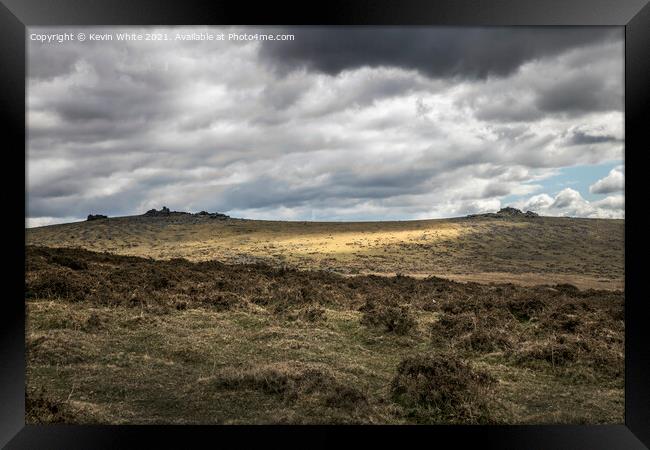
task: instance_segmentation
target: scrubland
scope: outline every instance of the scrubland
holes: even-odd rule
[[[451,220],[370,224],[312,224],[239,221],[180,223],[126,218],[33,229],[27,232],[25,295],[26,299],[27,422],[168,424],[309,423],[510,423],[623,423],[624,317],[622,222],[540,218],[536,221]]]

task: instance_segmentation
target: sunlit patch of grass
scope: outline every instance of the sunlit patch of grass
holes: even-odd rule
[[[157,218],[137,216],[50,226],[27,230],[27,242],[36,245],[79,247],[91,250],[162,259],[181,257],[194,261],[219,260],[230,263],[251,263],[262,262],[280,266],[288,264],[306,270],[331,270],[345,274],[402,274],[448,276],[461,281],[510,282],[526,285],[536,284],[545,280],[550,283],[572,283],[584,288],[622,288],[623,278],[624,220],[556,218],[512,219],[452,219],[388,222],[333,223],[232,220],[221,221],[195,217]]]

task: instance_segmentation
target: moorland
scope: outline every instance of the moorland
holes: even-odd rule
[[[257,221],[172,212],[164,215],[112,218],[26,229],[26,419],[28,423],[197,423],[623,423],[624,313],[623,220],[484,215],[442,220],[349,223]]]

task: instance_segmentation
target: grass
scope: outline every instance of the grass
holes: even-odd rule
[[[459,283],[437,278],[359,276],[350,278],[328,272],[298,270],[261,265],[231,265],[214,262],[193,263],[182,259],[164,261],[68,249],[28,247],[26,267],[27,422],[168,424],[285,423],[623,423],[623,292],[579,289],[569,285],[527,287],[510,284]]]
[[[192,261],[217,260],[228,263],[264,263],[276,266],[288,265],[304,270],[328,270],[347,275],[368,274],[394,275],[400,273],[422,278],[433,275],[461,281],[493,282],[511,282],[523,285],[551,283],[570,283],[584,289],[622,289],[624,277],[624,220],[582,219],[544,217],[515,219],[469,218],[392,222],[329,223],[237,220],[214,220],[206,217],[182,216],[166,218],[136,216],[27,229],[28,244],[55,247],[76,247],[119,254],[166,259],[182,257]]]

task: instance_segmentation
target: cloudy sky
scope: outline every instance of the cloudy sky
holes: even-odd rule
[[[624,217],[623,28],[450,28],[446,27],[272,28],[56,28],[28,29],[28,122],[27,185],[28,227],[81,219],[91,212],[117,216],[138,214],[165,205],[174,210],[224,212],[234,217],[293,220],[400,220],[447,217],[492,211],[508,205],[546,215],[617,218]],[[114,41],[70,41],[45,43],[29,39],[30,34],[66,33],[109,33]],[[228,33],[294,34],[293,41],[228,40]],[[167,41],[116,41],[118,32],[167,34]],[[177,33],[225,33],[225,41],[177,41]]]

